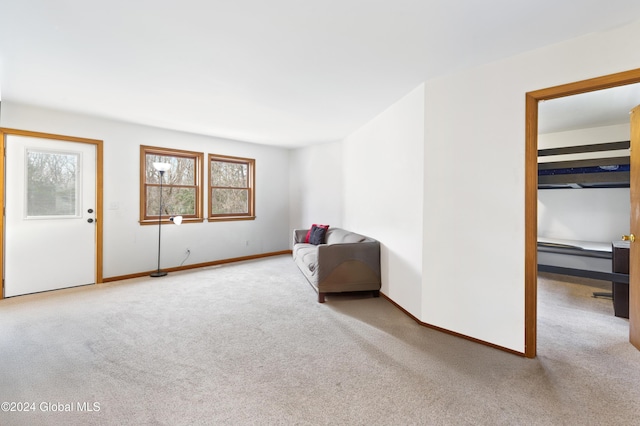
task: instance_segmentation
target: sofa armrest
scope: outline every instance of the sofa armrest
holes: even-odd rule
[[[293,244],[304,243],[308,229],[294,229],[293,232]]]
[[[368,266],[377,276],[381,276],[380,265],[380,246],[378,241],[371,241],[369,242],[329,244],[322,244],[318,246],[318,254],[319,280],[322,281],[334,269],[342,263],[349,260],[356,260],[361,262]]]

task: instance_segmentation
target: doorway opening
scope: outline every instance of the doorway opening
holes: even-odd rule
[[[601,90],[640,82],[640,69],[629,71],[530,92],[526,94],[525,196],[525,356],[531,358],[536,357],[537,347],[537,279],[538,195],[538,103],[542,101],[561,98],[573,95]]]

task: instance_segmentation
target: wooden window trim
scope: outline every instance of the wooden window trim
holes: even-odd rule
[[[208,154],[208,171],[209,175],[208,184],[208,220],[213,222],[247,220],[255,220],[255,159],[214,154]],[[248,200],[249,204],[248,213],[234,214],[213,214],[213,204],[212,189],[216,188],[212,184],[211,165],[212,161],[220,161],[233,163],[246,164],[248,167],[248,180],[249,186],[246,188],[249,192]]]
[[[141,145],[140,148],[140,214],[139,223],[142,225],[158,225],[158,215],[146,215],[146,188],[149,186],[159,186],[159,184],[146,184],[146,155],[149,154],[195,159],[195,169],[194,173],[195,181],[196,196],[195,215],[183,215],[183,223],[200,223],[204,221],[203,214],[203,173],[204,153],[177,149]],[[163,216],[160,223],[165,224],[172,224],[168,216]],[[190,188],[193,186],[187,185],[171,185],[175,187],[185,187]],[[167,187],[167,184],[162,185]]]

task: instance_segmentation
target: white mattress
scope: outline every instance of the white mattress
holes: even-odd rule
[[[586,250],[607,252],[612,253],[612,242],[595,242],[589,241],[569,240],[553,238],[539,237],[537,239],[538,243],[543,243],[549,245],[555,245],[559,247],[568,247]]]

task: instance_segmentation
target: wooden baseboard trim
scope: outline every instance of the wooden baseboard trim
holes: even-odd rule
[[[381,291],[380,294],[397,308],[420,325],[424,327],[432,329],[437,331],[480,344],[487,346],[522,357],[525,357],[525,354],[508,348],[497,345],[462,334],[458,333],[436,326],[426,323],[421,321],[409,312],[403,308],[392,299]]]
[[[196,264],[193,264],[170,268],[162,268],[163,271],[168,272],[172,272],[181,271],[200,268],[220,265],[224,264],[257,259],[268,257],[288,254],[292,254],[292,250],[281,250],[283,251],[272,252],[246,256],[219,260]],[[148,271],[126,275],[103,278],[104,283],[148,276],[155,271]]]

